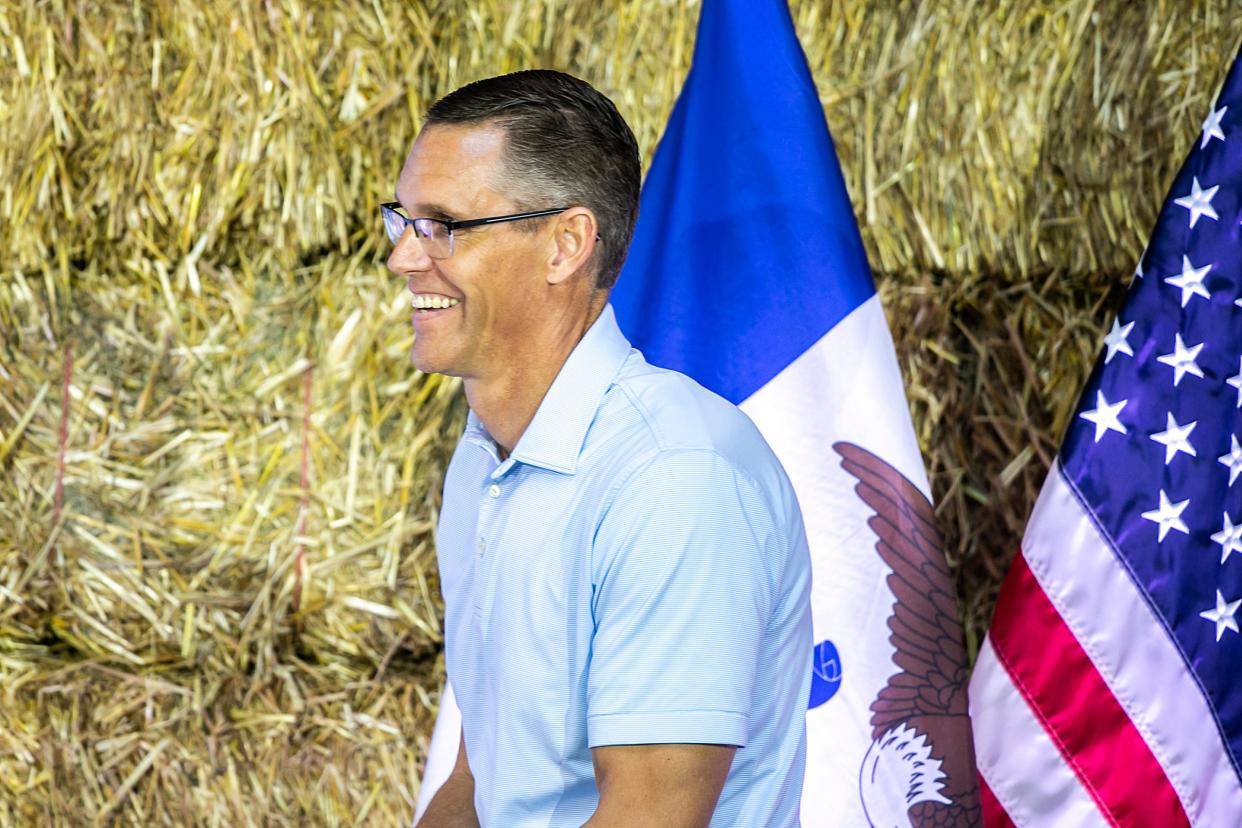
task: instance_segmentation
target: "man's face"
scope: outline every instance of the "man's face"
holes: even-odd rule
[[[412,321],[415,337],[410,360],[419,370],[472,378],[485,378],[501,372],[531,346],[540,318],[550,238],[546,232],[522,232],[512,222],[454,231],[454,253],[447,259],[430,259],[410,227],[395,246],[386,264],[393,273],[405,277],[417,305],[419,297],[441,297],[458,303],[443,309],[414,309]],[[435,125],[421,132],[404,164],[395,193],[409,216],[460,220],[518,213],[518,208],[498,188],[503,186],[504,129],[493,126]]]

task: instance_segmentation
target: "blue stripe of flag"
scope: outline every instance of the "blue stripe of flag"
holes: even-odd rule
[[[692,68],[676,104],[643,189],[640,216],[626,266],[611,297],[622,329],[651,363],[681,371],[737,404],[769,381],[876,291],[819,98],[784,0],[704,0]]]

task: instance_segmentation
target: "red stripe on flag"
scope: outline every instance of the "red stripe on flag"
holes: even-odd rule
[[[1190,825],[1180,800],[1151,751],[1033,575],[1023,555],[1014,558],[999,597],[990,632],[997,657],[1107,820],[1114,825],[1157,825],[1173,828]]]
[[[983,823],[986,828],[1016,828],[1016,825],[1005,810],[988,785],[982,774],[977,774],[980,791],[980,799],[984,818]]]

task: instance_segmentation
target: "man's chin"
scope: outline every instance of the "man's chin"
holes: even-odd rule
[[[462,376],[461,371],[455,367],[452,360],[447,358],[443,355],[420,353],[416,347],[411,349],[410,360],[411,365],[419,371],[428,374],[433,373],[451,376]]]

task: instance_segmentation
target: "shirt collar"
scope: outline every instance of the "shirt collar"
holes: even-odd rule
[[[608,304],[570,354],[546,393],[532,420],[515,447],[509,459],[572,475],[576,471],[578,459],[588,431],[603,398],[629,354],[632,347],[617,325],[612,307]],[[472,437],[493,442],[472,410],[468,416],[466,431]]]

